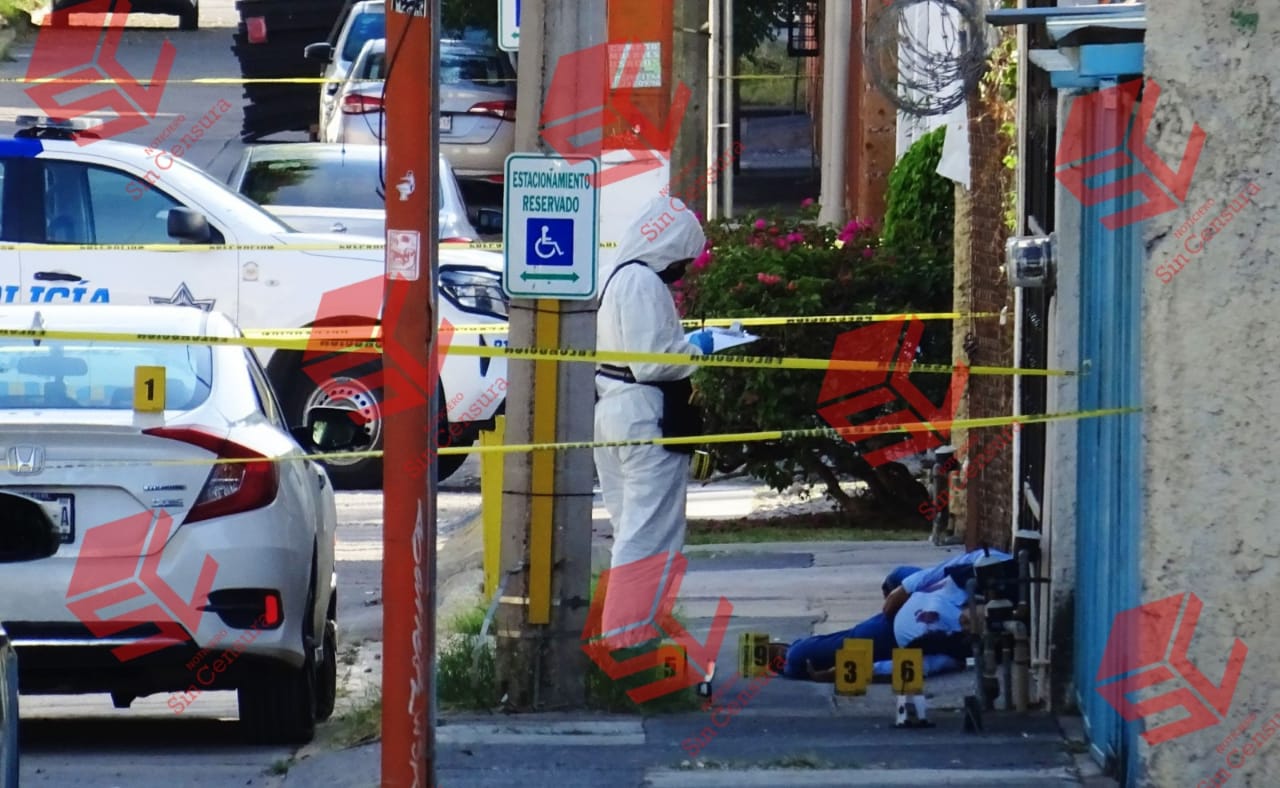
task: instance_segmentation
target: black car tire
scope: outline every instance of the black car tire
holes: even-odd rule
[[[196,1],[191,9],[182,11],[179,15],[179,29],[185,31],[195,31],[199,29],[199,5]]]
[[[318,668],[316,690],[316,717],[319,722],[327,721],[332,715],[336,704],[337,690],[337,622],[331,617],[327,617],[323,641],[323,658]]]
[[[286,745],[307,744],[314,738],[317,720],[317,666],[314,659],[315,647],[314,625],[316,577],[315,554],[305,610],[302,636],[305,659],[303,665],[296,668],[280,665],[262,669],[237,689],[240,726],[250,741],[255,744]]]
[[[374,380],[380,365],[380,361],[373,361],[347,371],[338,378],[332,378],[339,384],[330,390],[338,396],[326,399],[324,382],[317,384],[306,376],[305,369],[299,370],[284,407],[289,424],[304,425],[308,407],[320,404],[357,406],[367,419],[377,412],[368,408],[369,402],[378,402],[378,393],[362,382]],[[383,464],[380,458],[365,458],[342,464],[323,463],[336,490],[381,490],[383,485]],[[451,442],[447,405],[442,386],[437,384],[438,447],[465,445],[459,441]],[[467,459],[467,454],[436,455],[435,464],[438,482],[445,480],[458,470]],[[380,423],[367,429],[374,437],[368,450],[381,450],[383,446],[383,431]]]

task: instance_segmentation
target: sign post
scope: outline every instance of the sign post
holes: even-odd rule
[[[600,164],[590,157],[560,157],[516,153],[507,157],[505,169],[504,290],[512,298],[544,298],[570,300],[590,300],[596,296],[598,254],[599,190],[593,187]]]

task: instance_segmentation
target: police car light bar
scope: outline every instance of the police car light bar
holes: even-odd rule
[[[57,118],[45,116],[21,115],[16,117],[15,124],[19,129],[44,129],[68,131],[86,131],[103,125],[103,121],[99,119],[77,118],[73,119]]]

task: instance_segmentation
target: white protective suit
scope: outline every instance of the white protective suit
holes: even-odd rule
[[[599,273],[604,292],[597,318],[597,348],[602,351],[619,351],[700,354],[700,350],[686,341],[670,290],[657,274],[673,263],[698,257],[705,246],[705,236],[694,214],[677,198],[656,198],[643,207],[621,240],[614,264]],[[614,569],[649,557],[681,551],[684,542],[686,497],[690,457],[656,445],[595,448],[594,457],[614,536],[611,565]],[[596,374],[595,439],[601,441],[660,438],[663,393],[645,382],[682,380],[695,373],[697,366],[628,363],[636,384]],[[636,613],[654,607],[652,584],[631,572],[622,588],[624,574],[612,572],[618,583],[609,583],[603,618],[603,635],[637,622]],[[609,276],[624,263],[638,259],[646,264],[621,267],[610,282]],[[646,639],[638,635],[625,642],[610,638],[618,647]],[[654,227],[666,225],[654,238]]]

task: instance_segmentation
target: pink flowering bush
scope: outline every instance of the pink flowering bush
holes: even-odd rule
[[[753,215],[707,224],[708,247],[690,266],[676,290],[678,307],[685,318],[790,317],[944,311],[951,309],[950,268],[922,278],[915,266],[902,264],[882,243],[875,221],[858,217],[839,227],[817,223],[818,205],[809,203],[794,216]],[[823,380],[823,371],[752,368],[704,367],[694,378],[703,401],[709,434],[827,427],[817,414],[818,393]],[[800,479],[824,483],[828,493],[850,511],[852,506],[838,484],[850,476],[868,481],[875,502],[910,512],[920,502],[900,494],[901,484],[883,479],[896,463],[873,470],[860,456],[858,447],[871,448],[871,440],[856,445],[838,438],[805,438],[743,444],[717,444],[712,447],[722,471],[745,467],[749,473],[781,490]],[[838,335],[866,324],[846,322],[750,327],[761,339],[739,351],[753,356],[830,358]],[[920,361],[950,362],[950,323],[927,322]],[[940,402],[946,376],[912,376],[913,382]]]

